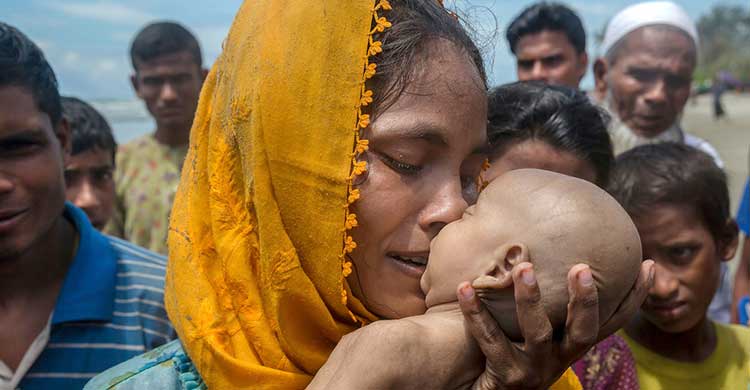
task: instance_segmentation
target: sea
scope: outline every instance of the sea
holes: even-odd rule
[[[93,106],[106,118],[113,130],[115,139],[120,146],[140,136],[154,131],[155,125],[153,120],[141,101],[136,99],[129,100],[111,99],[87,100],[87,102]]]

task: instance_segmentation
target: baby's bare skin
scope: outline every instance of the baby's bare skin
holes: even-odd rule
[[[378,383],[377,388],[420,388],[469,389],[483,368],[484,356],[467,328],[456,297],[456,287],[464,281],[470,281],[485,305],[511,341],[523,341],[517,322],[511,269],[521,263],[532,262],[545,308],[554,329],[563,329],[566,316],[568,299],[567,283],[568,271],[578,263],[589,265],[598,290],[600,313],[600,324],[606,322],[631,289],[639,273],[642,259],[640,239],[631,219],[613,198],[591,183],[564,175],[535,169],[523,169],[510,172],[494,180],[482,193],[476,205],[469,208],[461,219],[446,226],[432,242],[429,261],[421,282],[426,298],[427,313],[405,318],[412,326],[389,328],[390,321],[378,321],[345,337],[334,352],[350,356],[362,356],[353,349],[374,350],[389,348],[403,358],[396,361],[380,361],[376,364],[391,365],[389,377],[368,378],[362,383]],[[450,383],[411,383],[411,372],[420,372],[428,370],[448,372],[440,378],[450,378]],[[391,332],[409,332],[408,339],[417,340],[419,345],[390,345]],[[341,376],[333,367],[315,377],[334,378]],[[378,340],[377,345],[367,345],[361,340]],[[362,333],[373,333],[377,336],[361,337]]]
[[[629,216],[615,200],[598,187],[586,181],[552,172],[533,169],[522,169],[509,172],[493,181],[481,194],[477,204],[467,209],[462,219],[447,225],[432,242],[428,266],[422,278],[422,288],[426,295],[427,314],[438,311],[451,312],[443,307],[457,307],[455,286],[469,280],[511,341],[523,341],[518,329],[510,270],[518,263],[529,262],[533,264],[546,310],[554,329],[562,331],[567,312],[568,296],[566,278],[568,270],[577,263],[589,265],[599,294],[600,323],[604,323],[614,312],[636,280],[642,259],[641,245],[637,230]]]

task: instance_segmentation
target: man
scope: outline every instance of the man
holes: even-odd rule
[[[588,56],[586,52],[586,35],[580,19],[572,10],[562,4],[542,2],[533,5],[525,9],[512,21],[506,33],[506,37],[511,50],[517,60],[517,73],[519,81],[537,80],[552,84],[564,85],[573,88],[577,88],[586,71],[588,64]]]
[[[87,215],[93,226],[99,230],[103,229],[110,218],[113,210],[115,195],[113,175],[115,160],[116,144],[110,127],[105,118],[90,105],[79,99],[71,97],[62,97],[63,116],[72,130],[72,153],[67,162],[65,168],[66,194],[67,200],[83,210]]]
[[[111,366],[167,342],[174,335],[163,306],[164,258],[122,241],[104,236],[94,229],[83,211],[66,201],[64,174],[65,161],[70,151],[71,135],[67,122],[62,119],[62,110],[55,75],[38,47],[15,28],[0,22],[0,389],[80,389],[88,379]]]
[[[626,8],[613,17],[607,26],[601,49],[603,56],[597,59],[594,64],[595,96],[614,116],[611,132],[616,155],[641,144],[665,141],[683,142],[700,149],[712,156],[722,165],[717,152],[708,142],[684,132],[680,126],[680,118],[691,91],[692,75],[697,62],[698,36],[696,26],[684,10],[674,3],[665,1],[639,3]]]
[[[723,166],[717,151],[706,141],[683,131],[680,125],[681,115],[691,92],[692,75],[697,63],[698,36],[695,24],[681,7],[669,1],[639,3],[625,8],[612,18],[607,26],[601,49],[602,55],[594,63],[595,96],[612,115],[613,119],[609,129],[616,155],[639,145],[667,141],[680,142],[700,149],[713,157],[719,167]],[[722,282],[708,312],[712,319],[722,322],[729,322],[731,303],[731,285],[726,264],[722,264]]]
[[[169,22],[159,22],[148,25],[137,34],[131,46],[130,54],[134,73],[131,77],[132,85],[137,95],[145,104],[156,123],[156,131],[122,146],[118,152],[115,175],[117,198],[115,214],[106,231],[139,245],[163,254],[167,253],[166,243],[170,211],[180,178],[182,164],[187,152],[190,132],[201,88],[208,71],[202,67],[201,50],[195,37],[181,25]]]

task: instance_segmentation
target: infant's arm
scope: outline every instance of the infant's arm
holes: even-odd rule
[[[308,389],[392,388],[417,388],[468,389],[484,369],[484,358],[463,324],[463,317],[459,313],[439,313],[410,317],[398,320],[378,321],[349,334],[340,341],[326,363],[315,376]]]

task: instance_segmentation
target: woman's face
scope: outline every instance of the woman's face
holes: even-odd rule
[[[361,225],[352,232],[358,246],[352,254],[354,272],[348,279],[354,293],[372,313],[384,318],[398,318],[425,313],[424,296],[420,287],[420,280],[429,256],[430,242],[445,225],[461,217],[463,210],[476,200],[476,179],[485,158],[486,130],[486,92],[477,70],[467,55],[448,42],[440,40],[429,45],[415,65],[416,71],[403,94],[386,110],[378,114],[365,135],[371,145],[366,156],[369,163],[367,178],[359,187],[362,196],[353,206]]]
[[[489,181],[511,170],[526,168],[533,168],[551,171],[575,177],[591,182],[596,183],[597,176],[593,165],[569,152],[558,149],[544,141],[530,139],[508,146],[501,155],[493,157],[490,162],[490,167],[483,176]]]

